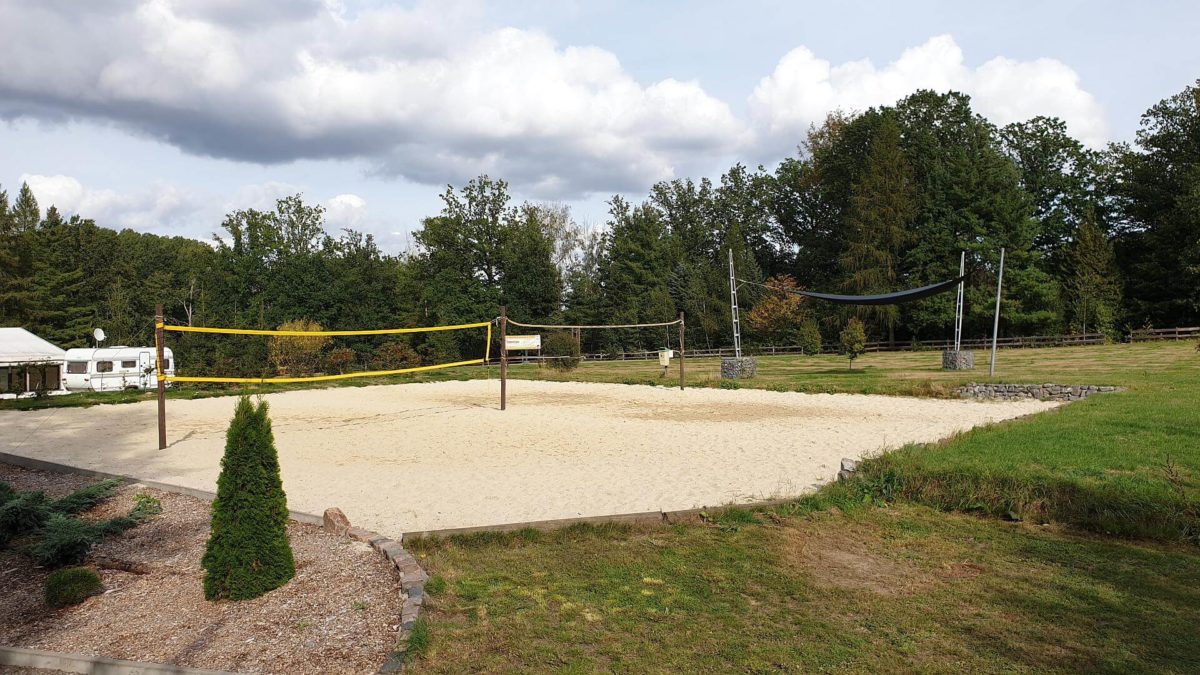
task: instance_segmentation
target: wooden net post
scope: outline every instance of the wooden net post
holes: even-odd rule
[[[507,329],[507,307],[502,305],[500,315],[500,389],[501,393],[500,402],[500,408],[502,411],[506,409],[506,397],[507,355],[506,339]]]
[[[164,370],[163,366],[164,362],[164,313],[162,304],[157,304],[156,309],[155,340],[156,344],[156,371],[157,393],[158,427],[158,434],[159,450],[167,448]]]
[[[679,377],[680,389],[684,391],[685,385],[685,349],[684,336],[685,332],[684,313],[680,311],[679,318],[679,347],[680,351],[679,358]]]

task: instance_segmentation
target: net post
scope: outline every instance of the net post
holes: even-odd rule
[[[679,345],[680,349],[679,360],[679,380],[681,391],[685,389],[685,345],[684,341],[685,329],[685,317],[682,311],[679,314]]]
[[[507,329],[507,305],[501,307],[500,316],[500,394],[500,410],[506,410],[506,392],[507,364],[508,360],[506,343]]]
[[[164,355],[164,313],[162,304],[156,304],[155,338],[156,350],[157,410],[158,414],[158,444],[160,450],[166,449],[167,445],[164,371],[163,367]]]

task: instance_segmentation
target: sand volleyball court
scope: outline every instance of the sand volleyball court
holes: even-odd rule
[[[498,410],[498,380],[467,381],[293,391],[268,395],[290,509],[318,514],[330,506],[340,506],[355,524],[392,536],[406,532],[711,506],[800,495],[835,477],[841,457],[857,457],[909,443],[934,441],[974,426],[1047,410],[1057,404],[1044,402],[976,402],[856,395],[819,395],[752,390],[678,389],[628,385],[509,381],[509,410]],[[226,429],[237,399],[225,397],[187,401],[168,400],[168,449],[158,451],[155,402],[0,413],[2,452],[214,492]]]

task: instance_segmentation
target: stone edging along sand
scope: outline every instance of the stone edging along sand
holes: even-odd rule
[[[1051,401],[1071,402],[1083,399],[1093,394],[1123,391],[1122,387],[1087,385],[1065,385],[1049,383],[1043,384],[980,384],[972,383],[959,387],[958,391],[960,398],[1013,400],[1032,399]]]

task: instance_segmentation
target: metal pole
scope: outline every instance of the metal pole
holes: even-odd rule
[[[507,307],[502,305],[500,315],[500,353],[501,357],[500,366],[500,375],[501,397],[500,407],[502,411],[506,409],[506,387],[507,365],[508,360],[506,343],[507,323]]]
[[[1004,264],[1005,250],[1002,246],[998,276],[996,299],[994,323],[991,359],[989,371],[989,378],[994,377],[996,361],[996,352],[997,346],[998,328],[1000,316],[1000,306]]]
[[[731,310],[734,340],[735,358],[740,359],[742,355],[740,340],[740,325],[737,298],[737,290],[732,247],[729,251],[730,288],[731,296]]]
[[[165,391],[164,371],[163,367],[164,357],[164,313],[162,304],[157,304],[156,309],[155,340],[156,344],[156,369],[157,391],[158,431],[159,450],[166,449],[167,445],[166,422]]]
[[[955,338],[954,349],[956,352],[961,350],[961,336],[963,319],[964,301],[964,283],[960,280],[958,287],[956,303],[955,332]],[[960,252],[960,278],[965,275],[965,251]]]
[[[685,332],[684,313],[680,311],[679,316],[679,347],[680,351],[679,358],[679,374],[680,386],[681,392],[685,387],[685,375],[684,336]]]

